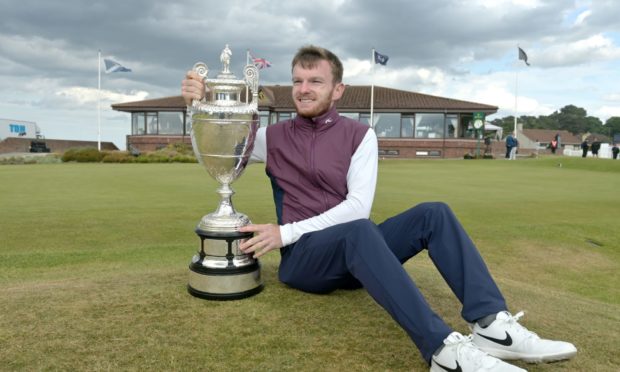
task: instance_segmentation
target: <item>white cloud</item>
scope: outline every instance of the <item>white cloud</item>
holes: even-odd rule
[[[148,92],[142,91],[133,91],[128,94],[115,92],[104,90],[101,91],[101,96],[99,96],[99,92],[96,88],[76,87],[70,87],[68,88],[62,89],[56,92],[56,96],[68,99],[70,101],[78,105],[89,105],[97,102],[101,97],[101,103],[107,105],[111,103],[124,102],[138,101],[146,99],[149,95]]]
[[[68,53],[72,46],[65,41],[60,39],[50,39],[38,36],[33,36],[27,37],[16,35],[8,35],[0,34],[0,54],[16,63],[20,63],[35,69],[40,68],[59,68],[75,70],[83,70],[92,69],[96,62],[96,54],[93,58],[93,65],[89,67],[79,53]]]
[[[537,66],[544,67],[555,67],[576,65],[615,59],[620,58],[620,48],[615,44],[613,39],[599,33],[590,37],[572,42],[561,44],[555,44],[547,48],[530,53],[530,62]]]
[[[592,11],[591,10],[587,10],[582,12],[576,17],[574,24],[574,26],[578,26],[582,25],[585,21],[592,13]]]
[[[604,105],[594,111],[591,115],[593,115],[597,117],[603,121],[604,124],[607,119],[608,119],[613,116],[618,117],[620,117],[620,106],[617,105],[613,106],[608,106]]]
[[[353,58],[342,60],[344,70],[344,74],[343,78],[346,83],[357,78],[358,77],[366,75],[367,76],[370,74],[371,66],[370,60],[361,60]]]
[[[388,66],[375,65],[373,72],[370,60],[348,59],[343,61],[345,73],[344,78],[346,84],[361,85],[368,85],[372,82],[376,85],[400,89],[417,91],[422,87],[427,86],[434,87],[443,84],[446,78],[444,72],[438,68],[422,68],[414,66],[400,68],[390,67],[388,61]]]
[[[619,105],[620,103],[620,93],[611,93],[603,96],[603,100],[610,102],[617,102]]]
[[[440,93],[448,97],[493,105],[498,107],[498,116],[515,115],[515,97],[514,76],[508,73],[502,72],[492,74],[479,76],[469,76],[463,80],[452,80],[449,85],[445,86]],[[528,115],[534,116],[551,114],[555,110],[547,104],[543,103],[537,98],[531,96],[520,92],[516,103],[517,116]]]
[[[373,81],[377,85],[463,100],[477,102],[497,106],[499,116],[514,115],[515,105],[514,76],[513,72],[499,72],[483,75],[453,76],[438,68],[418,68],[414,67],[398,68],[376,65],[373,79],[369,60],[348,59],[343,62],[345,69],[345,83],[357,85],[368,85]],[[530,115],[534,116],[543,115],[549,115],[559,107],[552,107],[553,103],[543,103],[537,98],[519,92],[517,104],[517,116]]]

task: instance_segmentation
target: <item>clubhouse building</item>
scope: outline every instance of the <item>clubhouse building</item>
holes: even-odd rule
[[[370,111],[371,93],[371,86],[347,86],[343,96],[336,105],[340,114],[370,125],[376,132],[379,142],[379,157],[402,158],[461,158],[468,153],[475,153],[478,143],[474,126],[474,114],[486,116],[496,113],[499,108],[489,105],[376,86],[374,88],[374,104],[372,120]],[[114,110],[131,113],[131,134],[127,136],[127,148],[142,151],[152,151],[175,142],[191,143],[189,124],[187,120],[185,103],[180,95],[155,99],[111,105]],[[259,93],[259,111],[261,128],[295,116],[295,108],[291,94],[292,86],[275,85],[261,87]]]

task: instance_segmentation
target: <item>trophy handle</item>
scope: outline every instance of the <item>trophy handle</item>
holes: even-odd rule
[[[252,92],[253,95],[258,95],[258,86],[259,74],[258,69],[256,66],[252,65],[246,65],[244,69],[244,73],[245,81],[247,85]]]
[[[206,87],[206,83],[208,72],[208,66],[203,62],[198,62],[193,66],[192,70],[198,74],[203,80],[203,83],[205,83],[205,89]],[[192,100],[192,107],[197,107],[199,104],[201,102],[196,99]],[[205,94],[206,96],[206,91]]]

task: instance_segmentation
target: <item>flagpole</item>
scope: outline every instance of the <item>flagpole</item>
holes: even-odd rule
[[[517,63],[516,73],[515,80],[515,99],[514,120],[514,136],[518,138],[517,129],[517,123],[518,103],[518,81],[519,63]],[[517,44],[518,48],[520,47]],[[519,61],[518,59],[517,62]]]
[[[372,48],[371,61],[371,94],[370,115],[370,121],[369,125],[372,129],[373,127],[374,121],[373,117],[374,113],[374,68],[375,60],[374,62],[375,54],[375,48]]]
[[[102,51],[98,50],[98,102],[98,134],[97,138],[98,144],[98,151],[101,151],[101,133],[100,112],[101,88],[101,52]]]

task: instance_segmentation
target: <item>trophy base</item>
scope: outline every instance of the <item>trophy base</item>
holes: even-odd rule
[[[255,287],[245,291],[239,291],[236,289],[230,293],[205,292],[194,287],[195,286],[200,286],[200,282],[205,281],[210,283],[205,286],[210,288],[218,284],[213,282],[220,280],[220,284],[228,285],[232,281],[245,281],[254,282],[252,274],[249,278],[237,278],[227,277],[219,278],[215,276],[208,277],[204,276],[197,277],[192,280],[192,273],[190,273],[190,283],[187,287],[188,292],[193,296],[199,298],[209,300],[227,301],[228,300],[237,300],[247,298],[257,294],[263,290],[264,286],[261,284]]]
[[[227,215],[218,215],[217,213],[213,213],[203,216],[196,229],[196,234],[203,235],[210,237],[214,237],[218,233],[223,236],[234,236],[239,233],[237,231],[239,227],[251,224],[251,222],[245,214],[234,212],[233,214]]]
[[[188,292],[195,297],[211,300],[235,300],[250,297],[262,291],[263,287],[260,272],[260,263],[257,259],[245,260],[238,260],[239,256],[232,255],[232,243],[236,240],[252,237],[253,233],[241,233],[237,231],[229,232],[210,232],[197,228],[196,232],[201,239],[201,252],[194,258],[189,266],[189,277]],[[205,240],[225,240],[228,246],[226,257],[227,263],[221,267],[209,267],[204,265],[205,255],[204,250]],[[243,266],[235,266],[236,262],[243,262]]]

